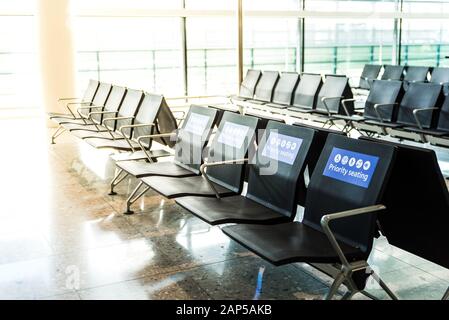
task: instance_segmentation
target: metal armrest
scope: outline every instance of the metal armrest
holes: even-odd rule
[[[322,216],[321,221],[321,225],[333,248],[336,252],[340,259],[343,265],[349,268],[350,265],[343,252],[334,235],[329,226],[330,221],[349,217],[363,214],[374,213],[387,208],[383,205],[374,205],[372,206],[364,207],[346,211],[339,212]]]
[[[397,103],[392,103],[394,104],[375,104],[374,107],[375,112],[380,121],[381,122],[383,123],[384,122],[383,119],[380,114],[378,109],[380,108],[389,107],[393,107],[397,105]]]
[[[216,198],[219,199],[221,198],[215,187],[210,180],[205,171],[206,168],[208,167],[221,166],[219,165],[231,164],[244,163],[248,162],[248,158],[243,158],[245,159],[237,159],[220,161],[207,163],[203,163],[200,167],[200,171],[202,175],[205,179],[211,189],[215,194]]]
[[[130,140],[131,139],[131,135],[130,133],[129,138],[124,131],[126,129],[130,128],[147,127],[151,127],[156,125],[153,123],[149,123],[147,124],[134,124],[121,126],[119,129],[120,132],[127,142],[133,152],[135,152],[135,150]]]
[[[102,109],[105,107],[103,106],[90,106],[88,107],[82,107],[77,109],[77,113],[79,114],[80,118],[85,119],[89,119],[90,111],[87,115],[87,117],[82,114],[81,111],[82,110],[87,110],[98,109]]]
[[[328,113],[329,117],[331,117],[331,113],[329,108],[326,102],[329,100],[339,99],[343,99],[345,97],[341,96],[336,96],[334,97],[323,97],[321,100],[326,109]]]
[[[152,138],[158,138],[171,137],[176,134],[172,132],[170,133],[165,133],[148,135],[144,135],[137,138],[137,142],[149,161],[152,162],[154,162],[153,161],[150,155],[143,144],[142,145],[142,140],[145,139],[149,139],[150,142]]]
[[[72,105],[89,105],[92,103],[88,102],[71,102],[66,104],[66,107],[70,113],[73,117],[75,119],[76,119],[76,115],[75,114],[70,107]]]
[[[351,102],[362,101],[362,102],[364,101],[360,99],[356,99],[352,98],[353,99],[343,99],[341,102],[344,110],[347,116],[351,116],[346,105],[347,102]]]
[[[106,124],[108,122],[112,121],[125,120],[130,119],[134,119],[133,115],[132,117],[115,117],[103,119],[102,123],[107,130],[108,132],[115,141],[115,138],[110,129]],[[116,113],[119,111],[115,112],[111,111],[109,112],[110,111],[104,113]]]
[[[119,112],[117,111],[93,111],[88,114],[88,119],[93,120],[92,117],[94,115],[111,114],[116,114]]]
[[[61,98],[58,98],[57,102],[58,100],[58,102],[63,101],[77,100],[81,100],[81,98],[79,97],[65,97]]]
[[[415,109],[413,110],[413,114],[415,121],[417,124],[419,128],[419,129],[423,130],[423,128],[421,122],[418,117],[418,113],[421,112],[426,111],[439,110],[439,108],[432,107],[434,108],[429,108]]]

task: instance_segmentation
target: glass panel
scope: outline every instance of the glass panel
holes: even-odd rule
[[[449,13],[449,1],[445,0],[403,0],[403,12],[410,13]]]
[[[96,74],[95,78],[121,85],[164,94],[170,96],[183,94],[183,88],[181,44],[181,18],[123,18],[79,17],[74,19],[74,26],[76,47],[78,52],[77,59],[79,74],[78,82],[80,88],[84,88],[86,82],[91,75]]]
[[[314,11],[337,12],[371,12],[375,13],[382,12],[394,12],[397,4],[399,0],[305,0],[305,6],[306,10]]]
[[[296,71],[297,62],[299,37],[299,20],[295,18],[257,18],[249,17],[245,19],[244,28],[244,65],[245,69],[252,68],[267,70],[290,71]]]
[[[237,85],[236,66],[237,55],[236,52],[236,37],[235,18],[227,17],[221,18],[187,18],[187,38],[188,60],[188,89],[189,95],[204,95],[231,93],[235,91]]]
[[[429,66],[449,66],[449,61],[444,57],[449,55],[449,35],[447,32],[447,20],[416,20],[404,19],[403,22],[402,41],[401,54],[401,64]]]
[[[185,0],[185,6],[187,9],[208,10],[235,10],[236,8],[237,2],[234,0],[231,1],[229,0]]]
[[[80,10],[97,9],[103,9],[107,8],[108,10],[121,9],[177,9],[182,8],[182,0],[166,0],[162,1],[158,0],[125,0],[127,1],[119,0],[76,0],[71,2],[72,10],[76,11]]]
[[[300,0],[275,0],[277,1],[269,0],[244,0],[243,2],[244,10],[298,10],[300,7]]]
[[[394,43],[394,21],[387,19],[368,19],[364,20],[358,19],[315,19],[311,18],[305,20],[305,71],[317,73],[332,73],[345,74],[351,77],[355,77],[360,75],[361,70],[366,63],[385,64],[393,63]]]

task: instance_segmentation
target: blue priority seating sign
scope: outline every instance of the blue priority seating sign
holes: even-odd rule
[[[332,178],[348,183],[365,188],[368,188],[372,177],[376,168],[379,158],[379,157],[369,155],[338,148],[333,148],[324,170],[323,175]]]
[[[295,160],[302,143],[302,139],[281,134],[275,132],[271,132],[262,153],[263,156],[292,165]]]

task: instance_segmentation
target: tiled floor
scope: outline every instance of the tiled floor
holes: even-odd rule
[[[114,167],[108,156],[109,152],[96,150],[68,135],[61,136],[55,145],[49,145],[49,136],[52,131],[45,128],[45,120],[35,119],[0,120],[2,182],[0,186],[0,299],[320,299],[327,290],[331,279],[309,266],[298,264],[281,267],[273,267],[226,237],[218,227],[210,227],[175,204],[150,191],[136,206],[136,214],[128,216],[122,214],[125,197],[137,183],[131,178],[117,188],[118,196],[107,196],[108,183],[114,172]],[[372,264],[389,285],[401,298],[418,299],[439,299],[449,285],[449,271],[389,246],[383,238],[377,243],[370,260]],[[387,298],[376,284],[369,281],[369,291],[381,298]],[[363,295],[355,295],[355,299],[363,299]]]

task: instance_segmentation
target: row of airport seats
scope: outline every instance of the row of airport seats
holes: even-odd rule
[[[49,118],[58,124],[58,128],[52,136],[52,143],[55,144],[55,139],[65,132],[69,132],[74,136],[83,140],[93,147],[101,149],[113,149],[128,153],[120,154],[116,157],[126,159],[130,156],[135,159],[155,158],[171,154],[162,148],[149,152],[153,140],[164,146],[172,147],[175,143],[170,140],[170,136],[159,134],[163,132],[171,132],[176,130],[178,125],[177,120],[168,106],[165,99],[162,95],[154,94],[101,82],[94,80],[90,80],[82,98],[63,98],[58,101],[65,104],[68,114],[49,114]],[[153,137],[150,139],[141,138],[149,135]]]
[[[114,131],[110,128],[105,132],[121,132],[124,140],[135,141],[139,147],[121,157],[111,156],[119,170],[111,183],[112,188],[129,176],[139,178],[139,184],[127,200],[127,213],[132,213],[129,207],[149,189],[171,199],[210,225],[220,225],[225,234],[259,256],[276,266],[299,262],[309,263],[335,279],[326,296],[327,300],[333,298],[342,284],[349,288],[343,298],[349,298],[358,291],[375,298],[364,290],[367,278],[371,275],[392,299],[398,298],[370,267],[367,261],[375,239],[381,232],[391,244],[445,267],[449,267],[449,255],[443,250],[448,244],[446,233],[449,226],[449,195],[433,151],[369,138],[352,139],[339,132],[299,124],[291,125],[269,120],[265,122],[256,117],[226,111],[220,116],[216,108],[192,105],[180,127],[174,132],[170,128],[150,134],[136,134],[137,138],[124,130],[141,128],[136,124],[117,123]],[[154,108],[161,108],[163,98],[143,93],[138,113],[150,122],[141,123],[153,128],[159,117],[154,115]],[[169,136],[175,151],[172,161],[158,162],[158,157],[152,156],[151,140]],[[89,126],[83,120],[92,120],[92,116],[73,117],[70,119],[83,126]],[[118,121],[130,117],[136,122],[137,116],[122,115],[102,120]],[[152,108],[143,108],[146,96],[153,96]],[[298,205],[305,207],[302,218],[298,217]],[[128,100],[120,109],[131,110],[131,104]],[[111,143],[108,147],[119,151],[122,147]],[[147,157],[135,157],[139,153],[144,153]],[[78,114],[88,111],[80,107]],[[444,295],[445,300],[449,295],[449,290]],[[148,138],[147,145],[141,142]]]
[[[406,88],[409,83],[418,82],[428,82],[440,84],[449,83],[449,68],[438,67],[416,66],[386,65],[366,64],[364,67],[360,77],[358,85],[352,87],[355,89],[369,90],[373,81],[376,80],[390,80],[403,81]],[[381,69],[383,72],[381,76]]]

